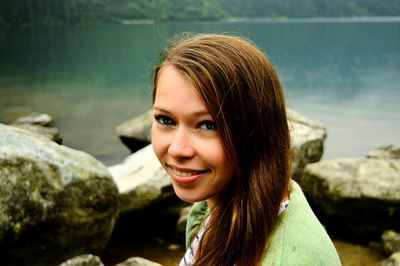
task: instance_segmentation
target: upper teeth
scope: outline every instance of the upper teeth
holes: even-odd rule
[[[173,173],[178,176],[183,177],[187,177],[192,176],[197,174],[196,172],[190,171],[181,171],[174,169],[172,169]]]

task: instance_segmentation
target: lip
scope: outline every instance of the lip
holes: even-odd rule
[[[202,177],[207,173],[210,171],[206,171],[208,170],[202,171],[184,168],[180,168],[169,165],[167,165],[168,169],[168,172],[170,176],[176,183],[187,184],[193,183]],[[185,175],[185,176],[180,175],[179,173],[181,173]]]

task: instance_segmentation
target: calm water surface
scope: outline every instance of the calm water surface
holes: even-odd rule
[[[217,22],[153,24],[22,30],[12,30],[0,33],[0,123],[9,123],[18,117],[34,111],[48,113],[53,116],[64,138],[65,145],[88,152],[108,165],[121,161],[129,152],[119,140],[115,132],[116,126],[126,120],[143,112],[151,107],[150,96],[151,71],[157,59],[159,50],[167,38],[182,31],[201,32],[234,32],[248,37],[267,53],[278,70],[285,90],[289,107],[308,117],[316,119],[325,124],[328,130],[324,159],[340,157],[362,157],[371,149],[381,145],[392,144],[400,145],[400,19],[373,19],[369,20],[308,20]]]

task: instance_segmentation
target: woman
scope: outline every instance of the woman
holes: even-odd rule
[[[153,87],[153,102],[154,120],[152,130],[152,142],[155,153],[172,180],[174,190],[178,197],[187,202],[196,202],[189,217],[187,227],[187,251],[180,265],[340,265],[339,258],[330,239],[310,208],[297,184],[290,179],[290,139],[283,94],[277,74],[266,56],[248,40],[233,36],[204,34],[180,39],[167,49],[155,71]]]

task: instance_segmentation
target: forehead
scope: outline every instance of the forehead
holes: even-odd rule
[[[169,107],[180,107],[180,109],[195,109],[196,112],[202,110],[206,109],[203,101],[200,97],[197,91],[188,77],[171,65],[166,65],[161,68],[158,74],[158,77],[156,87],[155,101],[154,102],[155,107],[160,107],[164,108]]]

